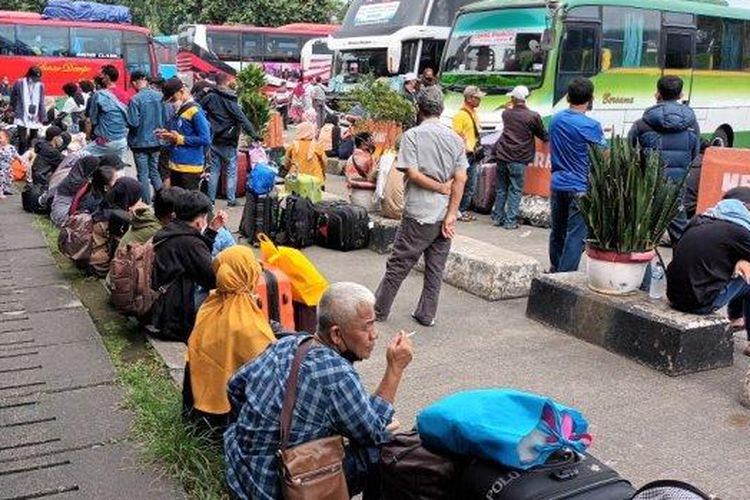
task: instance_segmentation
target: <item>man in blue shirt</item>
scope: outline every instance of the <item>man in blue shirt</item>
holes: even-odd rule
[[[383,379],[373,395],[367,394],[352,363],[370,358],[377,336],[375,323],[374,296],[366,287],[353,283],[335,283],[325,292],[318,306],[318,329],[314,343],[300,365],[296,399],[292,413],[289,448],[315,440],[340,435],[349,439],[343,464],[350,496],[365,491],[365,499],[377,486],[376,470],[380,446],[390,440],[389,426],[394,413],[393,403],[404,371],[412,359],[412,343],[402,331],[393,338],[386,352],[387,365]],[[305,334],[289,336],[269,346],[263,354],[240,369],[229,382],[228,390],[233,415],[237,415],[237,421],[230,425],[224,435],[228,484],[236,498],[244,500],[275,500],[280,498],[279,465],[277,455],[280,445],[280,416],[286,386],[294,356],[302,341],[310,337]]]
[[[578,199],[586,193],[588,185],[589,161],[588,149],[592,145],[606,147],[607,143],[600,123],[586,116],[587,111],[593,101],[594,87],[590,80],[583,78],[577,78],[570,82],[567,96],[570,107],[558,113],[552,118],[549,131],[551,151],[552,175],[550,204],[551,208],[551,231],[549,245],[549,254],[551,265],[550,272],[570,272],[578,269],[587,233],[586,225],[578,206]]]
[[[123,92],[118,89],[116,83],[119,78],[119,71],[113,65],[105,65],[101,71],[102,82],[104,87],[98,90],[92,95],[90,104],[86,106],[95,138],[86,148],[89,153],[98,157],[103,157],[111,154],[116,155],[124,160],[127,152],[127,137],[128,133],[127,106],[119,97],[124,97]]]
[[[138,69],[131,74],[131,84],[138,92],[129,102],[127,115],[130,132],[128,138],[128,143],[132,151],[137,171],[138,180],[141,185],[141,197],[144,203],[151,204],[151,186],[155,192],[162,188],[162,182],[158,164],[160,146],[155,130],[165,128],[166,112],[161,93],[150,88],[146,74]]]

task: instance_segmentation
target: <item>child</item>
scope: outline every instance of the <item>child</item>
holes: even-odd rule
[[[4,199],[6,195],[13,194],[11,180],[11,163],[18,155],[15,147],[10,144],[10,138],[9,133],[5,130],[0,130],[0,199]]]

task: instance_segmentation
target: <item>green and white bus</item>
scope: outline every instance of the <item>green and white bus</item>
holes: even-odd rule
[[[608,133],[626,134],[633,122],[640,118],[645,109],[655,104],[655,89],[658,78],[665,74],[680,75],[685,81],[684,100],[695,110],[703,135],[718,145],[750,148],[750,8],[731,7],[722,0],[484,0],[461,9],[455,21],[442,61],[440,80],[446,92],[445,122],[449,122],[462,104],[462,90],[468,85],[477,85],[488,93],[479,111],[483,132],[500,131],[501,113],[508,100],[505,94],[516,85],[526,85],[532,91],[527,103],[546,118],[566,107],[566,87],[574,77],[588,77],[595,83],[595,98],[592,113]]]

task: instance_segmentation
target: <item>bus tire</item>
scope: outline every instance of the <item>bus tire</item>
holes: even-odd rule
[[[733,143],[733,133],[731,129],[727,126],[721,126],[715,131],[711,140],[711,146],[720,147],[732,147]]]

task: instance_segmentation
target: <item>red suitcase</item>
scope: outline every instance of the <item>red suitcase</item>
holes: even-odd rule
[[[246,193],[246,188],[249,166],[249,160],[248,151],[240,148],[237,155],[237,175],[236,198],[244,197]],[[227,196],[227,188],[226,184],[227,180],[226,170],[226,166],[222,165],[219,182],[218,191],[218,197],[225,200]]]
[[[295,331],[295,313],[292,300],[292,291],[291,282],[284,272],[276,268],[264,265],[264,269],[258,283],[257,289],[258,303],[261,309],[264,313],[267,319],[276,321],[280,323],[285,331]]]

